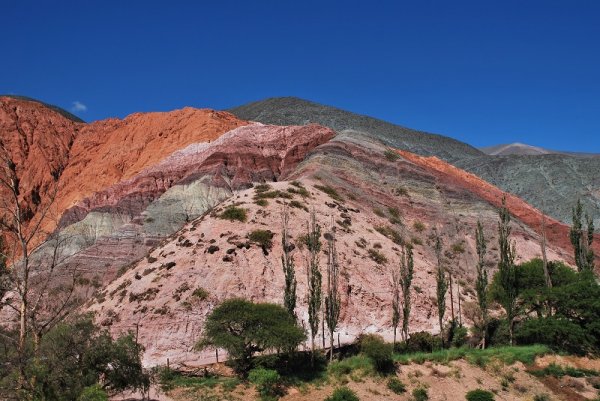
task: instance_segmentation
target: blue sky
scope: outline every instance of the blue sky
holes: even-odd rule
[[[480,146],[518,141],[558,149],[600,152],[600,1],[506,1],[338,1],[165,1],[56,1],[0,0],[0,92],[28,95],[67,108],[89,121],[109,117],[123,117],[136,111],[163,111],[185,106],[226,108],[272,96],[297,96],[423,130],[444,134]]]

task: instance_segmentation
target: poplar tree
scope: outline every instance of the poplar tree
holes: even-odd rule
[[[414,268],[413,252],[411,246],[409,245],[403,247],[402,254],[400,275],[401,279],[401,286],[403,298],[402,315],[402,333],[404,341],[408,340],[409,328],[409,321],[411,309],[410,291],[412,283]]]
[[[507,317],[509,329],[509,337],[510,345],[513,345],[513,331],[514,321],[517,311],[517,304],[518,290],[515,261],[516,251],[514,242],[510,242],[511,227],[510,226],[510,214],[506,206],[506,198],[502,198],[502,206],[499,211],[499,221],[498,225],[499,239],[499,259],[498,272],[500,280],[501,292],[499,301],[505,310]]]
[[[477,268],[477,276],[475,285],[476,289],[477,298],[482,320],[483,338],[482,343],[484,349],[486,346],[486,342],[488,318],[488,306],[487,302],[488,286],[488,275],[485,260],[487,249],[487,244],[484,233],[482,224],[479,220],[477,223],[476,236],[476,249],[478,257]]]
[[[339,319],[341,307],[341,300],[338,287],[339,271],[339,266],[337,256],[335,234],[333,224],[332,227],[332,232],[327,234],[328,252],[327,275],[327,294],[325,300],[325,319],[330,335],[330,360],[333,360],[334,335]]]
[[[570,230],[570,239],[574,249],[575,261],[579,271],[593,271],[594,267],[594,253],[592,247],[594,236],[594,226],[593,221],[586,213],[585,217],[587,225],[587,230],[584,232],[582,221],[583,208],[580,200],[578,200],[575,207],[572,210],[573,220],[573,224]]]
[[[308,304],[309,325],[311,333],[311,363],[314,363],[315,343],[315,338],[318,333],[319,325],[319,316],[322,300],[322,275],[319,266],[319,254],[321,250],[321,228],[316,222],[316,213],[313,207],[311,211],[306,240],[309,256],[307,268]]]
[[[292,317],[296,318],[295,310],[297,301],[297,293],[296,295],[297,281],[295,275],[295,269],[293,257],[290,253],[291,249],[288,239],[289,212],[288,205],[284,204],[282,215],[282,245],[283,251],[281,260],[285,279],[284,296],[284,305]]]
[[[442,242],[438,233],[436,233],[434,248],[437,260],[436,285],[437,305],[440,330],[440,337],[442,342],[442,346],[444,345],[443,332],[443,322],[446,306],[446,295],[448,288],[448,283],[443,265],[442,256]]]

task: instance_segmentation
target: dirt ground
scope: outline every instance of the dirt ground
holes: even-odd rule
[[[600,395],[599,391],[593,387],[600,379],[567,377],[557,378],[548,376],[539,378],[529,374],[528,370],[540,369],[552,363],[587,369],[600,370],[600,360],[593,360],[586,358],[555,356],[545,356],[537,360],[533,366],[526,366],[519,362],[509,366],[494,361],[483,368],[462,360],[454,361],[447,364],[438,364],[427,362],[421,365],[413,364],[400,366],[395,375],[407,386],[404,394],[395,394],[387,388],[387,378],[362,377],[357,374],[351,374],[341,381],[317,385],[307,385],[288,388],[286,395],[281,398],[282,401],[321,401],[330,395],[337,386],[344,385],[355,391],[361,401],[398,400],[411,401],[413,390],[420,387],[426,388],[431,401],[447,401],[464,400],[467,392],[478,388],[494,392],[496,401],[533,401],[535,396],[547,395],[549,400],[581,401],[594,400]],[[258,401],[259,397],[252,386],[240,385],[230,391],[224,391],[220,388],[206,389],[177,389],[168,393],[174,401],[209,401],[217,400],[240,401]]]

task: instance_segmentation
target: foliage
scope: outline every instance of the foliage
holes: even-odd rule
[[[85,315],[59,324],[42,337],[37,354],[33,352],[32,344],[28,343],[25,368],[27,377],[37,378],[21,395],[23,399],[66,400],[77,400],[85,393],[85,397],[102,397],[91,386],[96,386],[102,377],[104,389],[112,391],[121,391],[127,389],[146,389],[149,384],[149,378],[143,371],[140,359],[142,348],[136,344],[133,336],[129,334],[113,340],[109,333],[95,326],[91,316]],[[17,372],[10,369],[11,363],[0,362],[9,369],[0,369],[0,398],[3,398],[3,389],[7,388],[12,392],[16,386]]]
[[[91,386],[85,387],[82,391],[77,401],[108,401],[108,395],[104,389],[98,384],[96,384]]]
[[[340,387],[335,389],[332,395],[326,398],[324,401],[360,401],[356,393],[347,387]]]
[[[494,401],[494,395],[492,392],[480,389],[475,389],[477,390],[472,390],[467,393],[466,396],[466,400],[469,401]]]
[[[468,329],[461,325],[459,325],[454,328],[452,335],[452,338],[449,339],[450,344],[454,347],[461,347],[465,345],[467,341],[468,337]]]
[[[291,254],[291,248],[288,239],[289,209],[287,205],[284,205],[282,216],[282,255],[281,260],[285,279],[284,294],[284,305],[290,315],[295,318],[296,316],[295,311],[297,299],[296,289],[297,287],[297,281],[295,277],[295,271],[294,260]]]
[[[435,243],[434,248],[437,260],[436,279],[436,294],[440,332],[440,337],[443,338],[443,322],[446,306],[446,295],[448,288],[448,283],[442,261],[442,242],[440,236],[436,232],[435,237]]]
[[[565,376],[576,377],[591,377],[600,376],[600,372],[594,370],[588,369],[575,368],[569,366],[565,367],[552,363],[542,369],[531,371],[532,374],[536,376],[552,376],[560,378]]]
[[[461,359],[465,359],[471,363],[481,366],[484,366],[492,360],[498,360],[505,364],[510,365],[517,361],[527,364],[533,363],[536,357],[544,355],[550,352],[549,347],[542,345],[532,345],[530,346],[502,346],[483,349],[466,348],[466,347],[459,348],[443,349],[432,352],[421,352],[405,354],[398,354],[394,355],[394,360],[402,364],[416,363],[420,364],[429,361],[441,363],[447,363],[454,360]]]
[[[406,340],[409,334],[409,323],[411,308],[411,304],[410,291],[412,283],[414,270],[414,266],[413,251],[411,246],[407,246],[402,249],[400,269],[400,285],[402,292],[403,301],[402,312],[402,328],[403,338]]]
[[[415,401],[427,401],[429,398],[428,392],[426,388],[422,387],[417,387],[419,388],[415,388],[412,392],[412,395]]]
[[[276,370],[260,368],[255,368],[250,371],[248,377],[249,381],[255,385],[259,394],[263,400],[267,400],[276,398],[282,394],[282,388],[281,377]]]
[[[316,213],[313,207],[311,211],[307,234],[305,238],[306,244],[310,255],[307,270],[308,298],[308,306],[309,324],[311,335],[311,356],[314,361],[314,347],[315,337],[318,331],[319,325],[319,313],[321,306],[322,291],[321,287],[322,283],[322,275],[319,266],[319,254],[321,250],[321,228],[316,222]]]
[[[574,253],[575,261],[579,271],[594,271],[594,258],[595,258],[592,246],[594,235],[594,224],[589,215],[585,215],[587,226],[586,230],[584,232],[582,221],[582,205],[580,200],[578,199],[576,205],[572,210],[572,214],[573,224],[570,230],[570,241],[574,248]]]
[[[397,377],[393,377],[388,380],[387,384],[387,388],[391,390],[393,393],[398,394],[402,394],[406,392],[406,387],[404,383],[399,379]]]
[[[389,373],[394,370],[394,366],[392,357],[393,349],[392,345],[386,343],[381,336],[373,334],[367,334],[359,337],[358,343],[360,347],[360,351],[371,359],[377,372],[382,373]]]
[[[253,355],[257,352],[280,349],[287,350],[294,350],[305,338],[304,332],[287,310],[279,305],[264,303],[254,303],[241,299],[230,299],[217,306],[207,318],[205,323],[203,339],[197,344],[198,348],[212,346],[225,349],[231,357],[230,363],[238,373],[245,375],[251,367]]]
[[[327,277],[327,291],[325,299],[325,321],[329,330],[330,338],[330,359],[333,360],[333,355],[334,333],[337,327],[340,315],[341,305],[341,298],[339,292],[338,279],[339,281],[339,267],[336,248],[335,232],[331,232],[326,235],[328,248]]]
[[[391,227],[387,226],[376,226],[375,229],[378,232],[388,238],[393,242],[398,245],[400,245],[404,244],[404,239],[399,231],[395,230]]]
[[[220,218],[225,219],[231,221],[235,221],[246,222],[247,218],[247,213],[246,209],[237,207],[232,205],[226,208],[219,216]]]
[[[393,150],[389,148],[385,150],[384,155],[385,156],[387,160],[392,162],[398,160],[400,157],[400,155]]]
[[[476,236],[476,249],[478,257],[477,267],[477,275],[475,285],[477,300],[481,316],[481,322],[484,341],[483,345],[485,348],[485,340],[487,336],[488,308],[488,276],[485,257],[486,257],[487,244],[484,233],[482,224],[479,220],[477,223]]]
[[[365,355],[356,355],[351,357],[329,363],[327,369],[328,374],[339,379],[344,375],[352,374],[354,372],[359,372],[363,375],[369,375],[375,373],[375,371],[372,359]]]
[[[376,249],[372,248],[368,250],[369,257],[378,264],[386,264],[388,261],[387,257],[382,253]]]
[[[325,193],[330,196],[333,200],[335,200],[339,202],[343,202],[343,198],[335,189],[330,186],[324,185],[314,185],[315,188]]]
[[[191,295],[194,297],[198,298],[200,300],[206,300],[210,295],[211,294],[207,290],[202,287],[198,287],[193,291]]]
[[[506,312],[509,332],[509,343],[513,345],[513,328],[514,320],[517,314],[516,305],[518,293],[518,288],[515,263],[516,251],[515,244],[510,242],[509,238],[511,233],[510,220],[510,214],[506,206],[506,198],[502,198],[502,206],[499,212],[499,221],[498,226],[499,240],[499,250],[500,254],[498,267],[499,289],[497,299]]]
[[[264,230],[258,229],[250,232],[248,236],[249,240],[259,245],[264,249],[271,249],[272,245],[272,240],[274,233],[269,230]]]

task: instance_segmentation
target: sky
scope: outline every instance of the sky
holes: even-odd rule
[[[167,111],[187,106],[223,109],[270,97],[295,96],[386,120],[400,125],[450,136],[477,146],[521,142],[554,149],[600,153],[600,0],[567,0],[387,1],[226,1],[65,1],[0,0],[0,93],[27,95],[67,109],[87,121],[124,116],[139,111]]]

